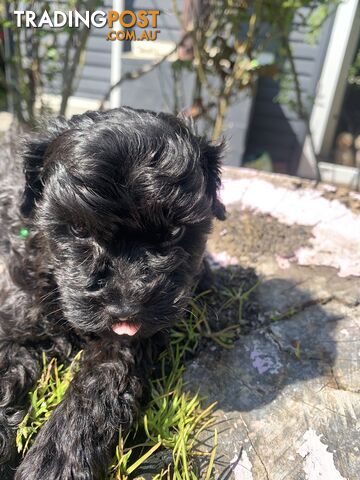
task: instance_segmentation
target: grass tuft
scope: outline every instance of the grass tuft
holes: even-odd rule
[[[168,349],[162,353],[159,359],[161,369],[157,377],[151,381],[151,399],[142,417],[134,427],[125,435],[119,432],[119,438],[113,460],[108,470],[107,480],[128,480],[142,477],[143,472],[152,468],[154,480],[209,480],[213,478],[213,466],[216,454],[217,434],[214,425],[214,403],[204,408],[201,396],[191,394],[187,391],[182,378],[184,371],[184,359],[196,352],[203,338],[208,338],[223,346],[230,347],[232,343],[236,326],[227,328],[219,332],[212,332],[206,319],[206,305],[198,301],[210,292],[205,292],[193,300],[190,306],[188,318],[180,323],[171,333],[171,339]],[[49,361],[43,356],[43,372],[34,390],[29,394],[31,403],[29,410],[18,428],[16,444],[19,452],[25,454],[30,447],[43,424],[47,421],[54,409],[61,401],[73,377],[78,370],[81,352],[79,352],[69,367],[59,364],[55,358]],[[201,451],[200,434],[206,430],[214,439],[214,445],[211,451]]]
[[[60,366],[55,358],[48,362],[44,353],[43,356],[43,367],[42,374],[34,390],[30,392],[30,407],[28,412],[19,426],[17,431],[16,444],[19,453],[24,453],[29,449],[42,425],[46,422],[55,408],[61,401],[74,375],[79,369],[79,362],[82,352],[80,351],[75,357],[70,365],[66,368],[61,364]]]
[[[120,480],[141,479],[145,473],[148,480],[150,472],[152,480],[212,480],[214,476],[213,469],[216,455],[217,433],[215,426],[214,411],[215,403],[205,407],[200,396],[189,393],[183,381],[184,366],[185,360],[194,355],[202,343],[211,341],[225,348],[231,348],[240,331],[240,323],[251,302],[251,295],[259,284],[258,280],[249,287],[243,282],[235,287],[226,288],[216,293],[208,291],[199,295],[190,302],[187,318],[172,330],[169,347],[159,357],[159,372],[150,385],[150,401],[142,417],[126,435],[120,430],[114,457],[108,469],[107,480]],[[63,397],[74,375],[79,369],[80,351],[69,366],[59,365],[56,359],[47,360],[44,354],[42,375],[30,396],[30,409],[18,428],[16,442],[19,453],[25,454],[30,447],[39,431]],[[222,314],[230,308],[235,324],[218,331],[212,330],[207,319],[207,308],[217,315]],[[213,438],[213,446],[211,450],[202,448],[201,435],[206,430],[208,437]],[[214,300],[218,302],[215,309],[212,307]]]

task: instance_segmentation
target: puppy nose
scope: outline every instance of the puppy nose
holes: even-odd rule
[[[135,308],[131,306],[112,305],[108,305],[106,308],[107,313],[111,316],[117,319],[124,320],[124,321],[138,313],[138,309]]]

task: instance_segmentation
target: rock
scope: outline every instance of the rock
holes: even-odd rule
[[[210,253],[216,258],[221,254],[223,268],[237,268],[251,268],[260,279],[255,298],[258,317],[266,318],[262,326],[255,322],[248,330],[248,334],[240,336],[231,349],[206,349],[187,367],[186,378],[190,389],[204,395],[209,403],[217,401],[218,438],[216,479],[277,480],[354,480],[359,478],[360,466],[360,382],[359,378],[360,356],[360,273],[357,266],[360,261],[359,238],[354,242],[353,232],[357,232],[360,224],[358,201],[341,191],[341,199],[337,199],[336,189],[331,190],[331,200],[325,198],[330,189],[320,185],[314,189],[313,183],[276,175],[231,170],[226,172],[225,199],[237,194],[236,201],[228,203],[229,219],[216,227],[210,243]],[[320,246],[312,243],[315,225],[318,230],[334,236]],[[311,261],[303,262],[297,254],[300,245],[314,250]],[[331,212],[319,217],[319,211],[327,206],[341,212],[349,224],[345,225],[342,217],[337,221]],[[242,204],[239,184],[234,185],[240,178],[247,185],[246,202]],[[298,212],[291,212],[288,205],[278,205],[279,188],[284,199],[291,202]],[[263,203],[258,187],[260,181],[270,184],[263,190],[269,197]],[[211,449],[212,439],[204,434],[204,448]],[[247,226],[242,225],[241,216],[246,219]],[[286,252],[281,244],[285,238]],[[264,212],[266,205],[273,206]],[[255,231],[257,238],[250,237]],[[300,211],[304,205],[303,217]]]

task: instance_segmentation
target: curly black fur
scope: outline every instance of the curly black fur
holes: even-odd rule
[[[0,478],[22,480],[86,480],[103,478],[120,427],[127,430],[137,414],[144,390],[154,348],[182,313],[195,278],[201,268],[206,240],[214,217],[223,218],[224,209],[217,196],[220,180],[219,158],[221,149],[194,135],[183,121],[168,114],[121,108],[106,112],[90,112],[67,121],[63,119],[52,120],[39,135],[27,140],[22,156],[24,175],[16,158],[0,166],[2,173],[0,192],[0,252],[6,267],[0,277]],[[84,351],[81,369],[74,379],[63,400],[42,429],[34,444],[16,471],[15,435],[17,427],[28,407],[28,393],[38,378],[42,352],[68,362],[81,347]],[[134,336],[115,333],[112,327],[122,321],[138,329]],[[18,235],[21,228],[28,228],[29,234],[26,239]]]

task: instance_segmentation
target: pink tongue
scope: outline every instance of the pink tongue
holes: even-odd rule
[[[131,336],[135,335],[138,331],[140,327],[139,326],[132,323],[124,322],[120,322],[112,325],[112,330],[118,335],[127,335]]]

